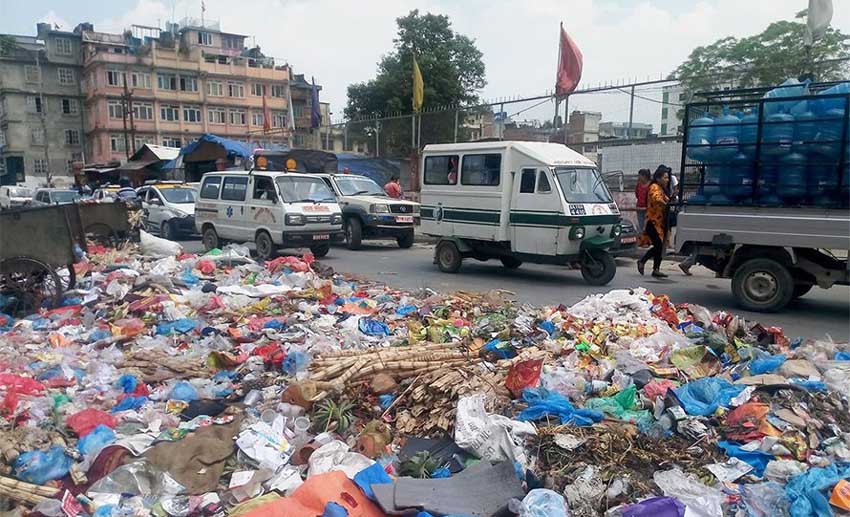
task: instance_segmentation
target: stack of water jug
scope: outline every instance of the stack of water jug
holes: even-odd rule
[[[691,122],[688,129],[687,156],[706,165],[702,193],[692,198],[691,202],[707,202],[712,204],[805,205],[824,206],[847,205],[850,182],[850,156],[844,156],[842,190],[838,191],[840,153],[850,153],[850,145],[842,145],[842,137],[850,134],[850,127],[844,133],[845,110],[849,109],[847,97],[819,98],[824,94],[850,94],[850,82],[841,83],[809,97],[806,84],[790,80],[765,95],[761,125],[760,146],[756,160],[760,114],[758,104],[743,112],[732,112],[726,106],[720,115],[713,117],[707,113]],[[806,100],[781,100],[785,98],[808,96]]]

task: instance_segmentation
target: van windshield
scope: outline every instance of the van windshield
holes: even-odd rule
[[[386,194],[380,186],[370,178],[362,177],[347,177],[336,175],[335,180],[340,192],[346,196],[363,195],[386,196]]]
[[[75,202],[80,199],[80,195],[78,192],[69,190],[61,190],[59,191],[52,191],[51,196],[53,202],[60,203],[70,203]]]
[[[560,167],[555,169],[555,175],[560,185],[567,202],[574,203],[611,203],[613,200],[603,180],[595,169],[591,168],[562,168]]]
[[[159,191],[168,202],[178,204],[190,204],[195,203],[195,191],[188,188],[166,188]]]
[[[26,188],[20,187],[9,187],[9,197],[32,197],[32,191]]]
[[[335,196],[324,182],[318,178],[293,175],[277,177],[276,181],[283,201],[287,203],[322,202],[335,202]]]

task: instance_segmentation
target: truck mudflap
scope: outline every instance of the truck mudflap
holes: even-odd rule
[[[596,235],[583,240],[582,241],[580,247],[582,251],[586,250],[599,249],[606,249],[614,244],[615,240],[612,238],[600,235]]]

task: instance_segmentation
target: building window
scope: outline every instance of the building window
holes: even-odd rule
[[[117,119],[122,119],[124,115],[123,101],[119,100],[109,100],[108,103],[108,113],[110,118]]]
[[[207,94],[210,96],[215,96],[219,97],[224,96],[223,82],[217,81],[207,81]]]
[[[272,112],[272,127],[277,128],[282,128],[287,126],[286,112]]]
[[[46,112],[45,106],[43,105],[41,96],[27,96],[26,100],[27,110],[32,113],[41,113]]]
[[[230,124],[235,125],[246,125],[246,114],[244,110],[230,110],[229,113],[230,120]]]
[[[161,105],[161,114],[160,119],[164,121],[179,121],[179,106],[173,105],[165,105]]]
[[[74,70],[70,68],[58,68],[58,78],[60,84],[73,84],[75,80]]]
[[[107,77],[107,85],[111,86],[124,87],[124,82],[125,76],[124,72],[117,70],[108,69],[106,73]]]
[[[183,106],[183,120],[187,122],[196,123],[201,123],[201,109],[196,106]]]
[[[78,130],[70,129],[65,130],[65,145],[80,145],[80,134]]]
[[[661,126],[661,131],[660,131],[662,135],[667,135],[667,131],[668,127],[667,123],[662,123]]]
[[[177,90],[178,81],[177,80],[177,76],[174,74],[157,74],[158,84],[158,88],[164,90]]]
[[[154,114],[153,105],[150,103],[133,103],[133,111],[134,119],[139,120],[153,120]]]
[[[78,113],[78,103],[76,99],[66,98],[61,98],[62,114],[67,114],[69,115]]]
[[[222,48],[228,49],[241,50],[242,46],[242,42],[240,37],[230,36],[222,36]]]
[[[252,111],[252,125],[257,126],[263,126],[264,124],[264,117],[262,112],[258,112],[254,111],[253,113]]]
[[[165,136],[167,137],[163,137],[162,145],[168,147],[174,147],[178,148],[182,147],[181,139],[178,137],[171,137]]]
[[[23,68],[25,69],[25,78],[26,82],[31,83],[39,83],[41,80],[40,67],[31,65],[27,65]]]
[[[153,136],[136,136],[134,139],[135,144],[135,148],[138,150],[146,144],[154,144],[155,140]]]
[[[198,34],[198,44],[206,46],[213,46],[213,41],[212,34],[207,32],[203,32],[199,31]]]
[[[34,173],[39,174],[48,174],[48,164],[47,160],[43,159],[33,159],[33,169]]]
[[[150,73],[142,72],[133,72],[131,75],[131,83],[134,88],[151,89],[151,78]]]
[[[55,44],[56,53],[60,55],[72,55],[72,47],[71,40],[66,38],[58,38],[54,40]]]
[[[244,98],[244,86],[242,83],[232,82],[228,82],[228,96],[231,97]]]
[[[214,124],[225,124],[226,120],[226,113],[224,109],[220,108],[208,108],[208,119],[209,123]]]
[[[112,152],[125,152],[126,148],[125,137],[122,135],[110,135],[110,148]]]
[[[302,104],[294,104],[292,110],[293,108],[293,114],[295,118],[302,118],[304,115],[304,110],[305,106]]]
[[[299,147],[303,147],[305,144],[305,140],[304,135],[299,133],[294,135],[294,140],[293,142],[294,146]]]
[[[6,144],[6,140],[5,131],[1,129],[0,130],[0,148],[4,147]],[[4,160],[0,159],[0,165],[2,165],[3,161]]]
[[[197,78],[190,76],[185,76],[181,75],[179,81],[181,91],[198,92]]]
[[[285,86],[281,85],[271,85],[271,96],[273,97],[282,98],[286,97]]]
[[[31,139],[33,145],[43,145],[45,136],[44,129],[40,127],[31,128]]]
[[[265,96],[265,85],[260,83],[252,83],[251,86],[251,94],[254,96]]]

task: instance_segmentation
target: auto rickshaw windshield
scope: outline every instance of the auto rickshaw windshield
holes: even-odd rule
[[[604,181],[595,168],[575,168],[557,167],[554,171],[567,202],[572,203],[609,203],[613,202],[611,195],[607,188]]]

